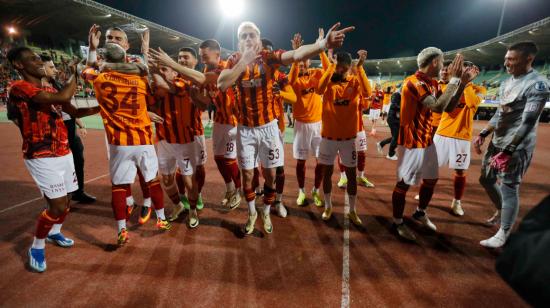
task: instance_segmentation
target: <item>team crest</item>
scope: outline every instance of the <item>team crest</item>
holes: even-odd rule
[[[536,85],[534,87],[536,91],[540,91],[541,92],[546,90],[547,89],[546,84],[544,81],[540,81],[534,84]]]

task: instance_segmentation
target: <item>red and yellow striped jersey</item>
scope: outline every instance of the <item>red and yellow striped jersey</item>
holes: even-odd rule
[[[220,91],[217,87],[217,78],[211,78],[210,82],[203,85],[215,105],[216,109],[214,121],[220,124],[225,124],[235,126],[237,125],[237,116],[236,118],[237,111],[235,103],[235,97],[233,88],[229,88],[225,91]],[[216,77],[218,77],[221,72],[226,66],[226,62],[220,61],[216,69],[209,71],[207,67],[205,67],[204,72],[205,74],[210,72],[215,74]]]
[[[247,66],[246,70],[240,75],[235,84],[234,88],[236,91],[236,104],[239,111],[239,124],[250,127],[254,127],[264,125],[271,122],[278,117],[275,112],[275,102],[273,88],[275,81],[275,73],[280,65],[281,61],[282,50],[272,51],[263,50],[256,61]],[[232,68],[240,60],[241,54],[237,53],[228,58],[227,68]]]
[[[96,96],[100,107],[100,111],[109,144],[126,146],[141,145],[148,145],[152,144],[152,124],[147,112],[147,105],[151,97],[147,79],[148,78],[135,75],[124,74],[116,72],[108,72],[104,73],[100,73],[93,83]]]
[[[160,105],[158,109],[159,115],[164,119],[164,123],[155,123],[156,129],[156,135],[159,140],[164,140],[169,143],[184,144],[193,142],[195,134],[194,130],[196,118],[194,111],[195,107],[191,100],[189,93],[189,89],[191,86],[191,82],[177,77],[174,83],[175,93],[167,93],[164,97],[160,97]]]
[[[7,103],[7,113],[8,119],[12,120],[19,127],[23,141],[22,148],[24,159],[30,159],[48,157],[57,157],[66,155],[70,153],[67,129],[63,121],[61,113],[61,105],[55,105],[37,104],[32,101],[33,97],[42,91],[53,93],[58,92],[52,87],[38,87],[31,83],[24,80],[19,80],[12,83],[9,93],[9,99]]]
[[[401,95],[400,128],[398,140],[398,144],[407,148],[426,148],[432,144],[432,127],[431,123],[432,117],[432,111],[421,103],[427,96],[432,95],[436,97],[440,95],[439,85],[436,80],[419,71],[404,80]]]
[[[355,138],[358,131],[359,111],[362,95],[370,95],[370,84],[363,68],[359,67],[357,76],[348,75],[344,82],[332,82],[331,79],[335,69],[335,65],[331,64],[323,75],[320,82],[318,93],[323,94],[323,102],[322,125],[321,134],[323,138],[334,140],[342,140]]]

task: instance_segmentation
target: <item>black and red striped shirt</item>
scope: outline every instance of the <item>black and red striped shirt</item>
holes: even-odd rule
[[[70,153],[68,141],[68,133],[63,121],[61,111],[61,105],[36,104],[31,99],[41,91],[53,93],[58,92],[52,87],[39,87],[29,82],[22,80],[14,82],[11,87],[7,104],[8,114],[8,118],[16,123],[20,130],[23,141],[22,149],[24,158],[29,159],[49,157],[57,157],[64,156]]]

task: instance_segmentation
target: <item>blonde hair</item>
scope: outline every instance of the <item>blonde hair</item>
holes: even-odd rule
[[[241,23],[238,28],[238,32],[237,34],[239,38],[240,36],[240,35],[243,31],[246,28],[250,28],[257,32],[258,37],[260,37],[260,31],[256,24],[250,21],[245,21]]]
[[[419,68],[423,68],[427,66],[432,60],[439,56],[443,57],[443,52],[439,48],[433,47],[427,47],[420,52],[417,57],[417,63]]]

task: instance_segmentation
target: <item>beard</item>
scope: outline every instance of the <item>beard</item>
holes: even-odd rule
[[[340,82],[344,81],[343,75],[342,74],[334,73],[331,78],[331,82]]]

